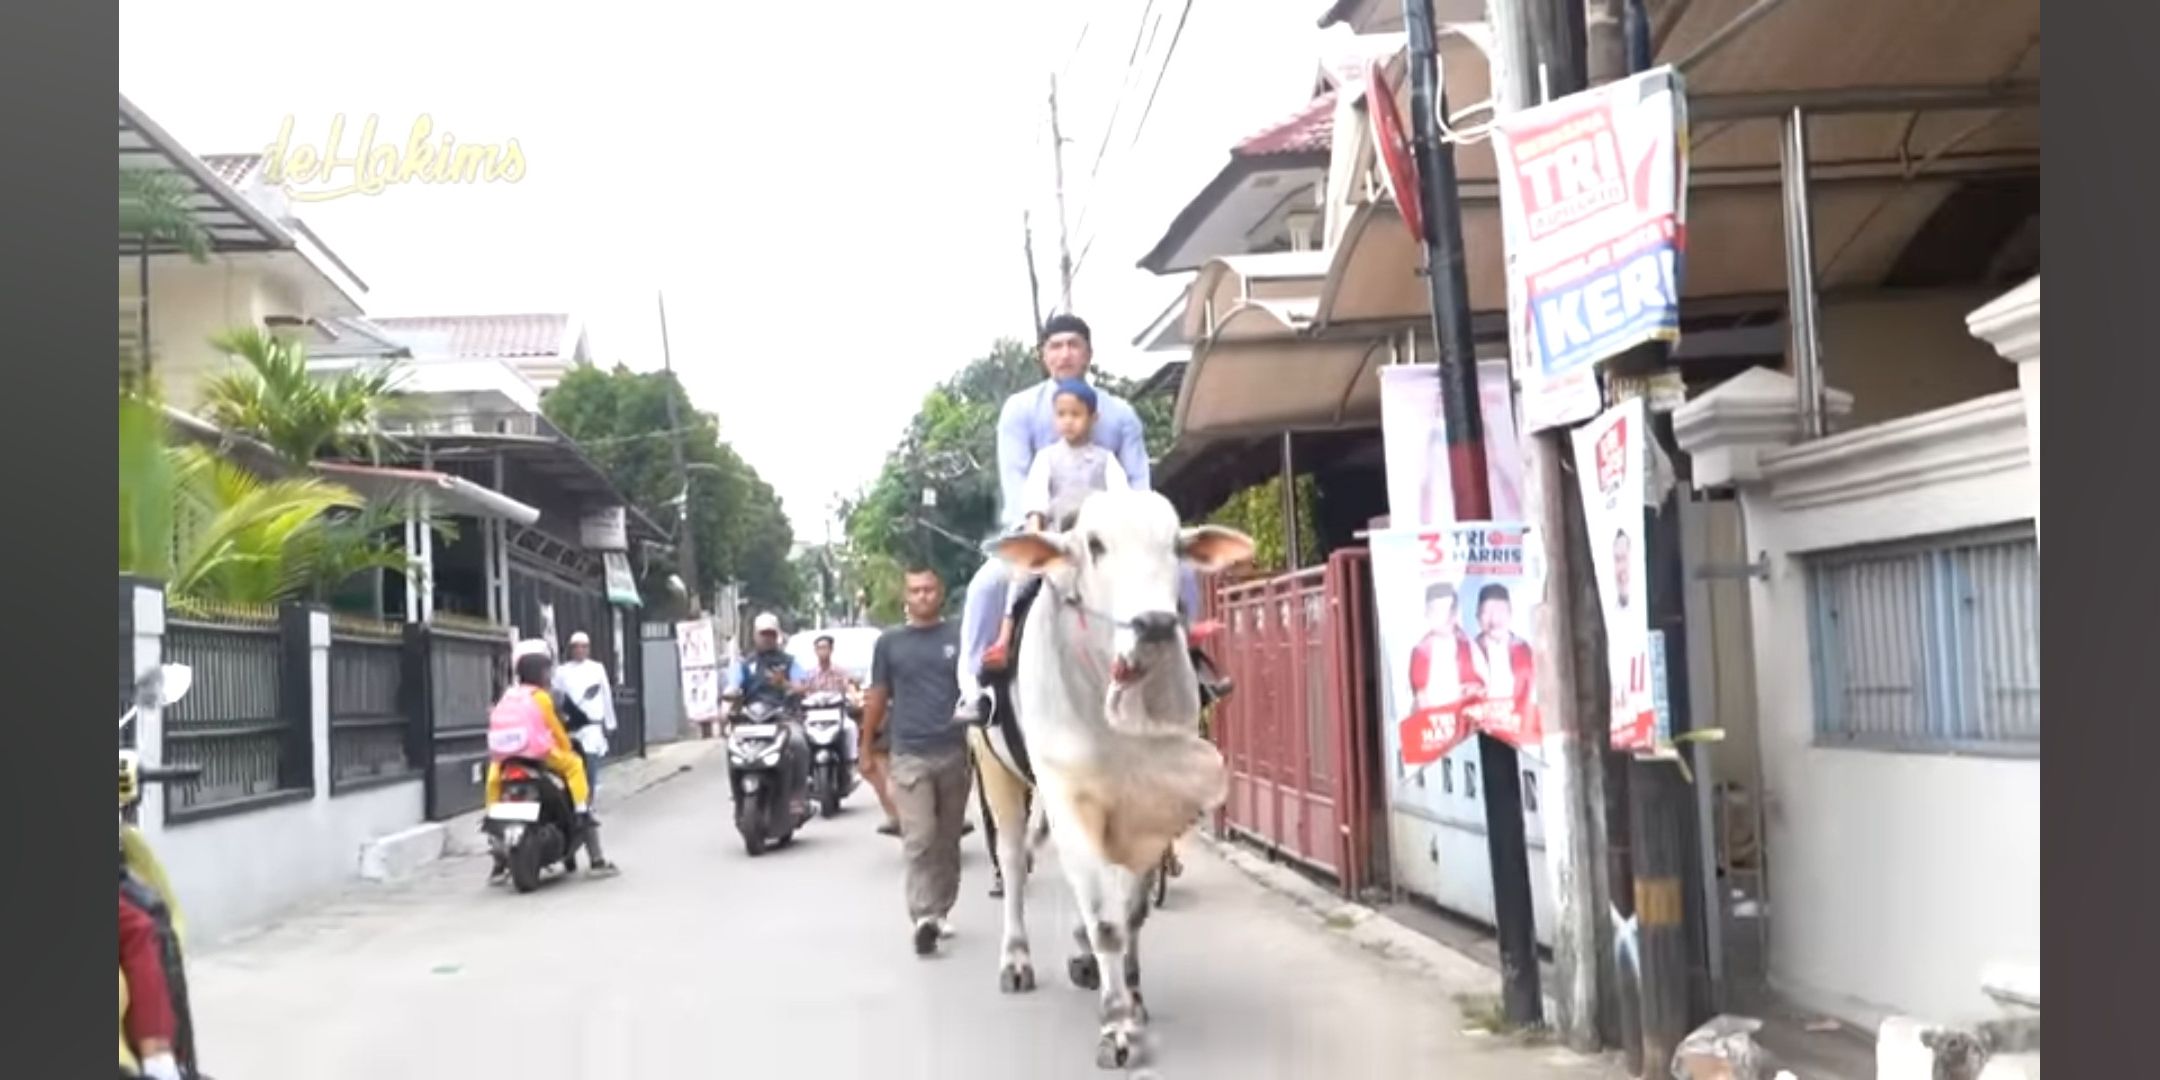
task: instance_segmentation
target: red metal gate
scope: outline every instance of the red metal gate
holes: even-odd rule
[[[1355,895],[1367,879],[1371,740],[1367,723],[1365,664],[1367,649],[1366,550],[1337,551],[1327,565],[1269,579],[1222,585],[1207,598],[1212,615],[1226,626],[1210,650],[1237,688],[1213,716],[1211,733],[1230,767],[1230,791],[1217,823],[1271,850],[1334,876],[1347,894]]]

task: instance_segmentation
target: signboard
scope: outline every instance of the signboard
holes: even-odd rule
[[[1498,165],[1509,290],[1511,341],[1523,394],[1523,423],[1532,432],[1587,420],[1601,408],[1595,364],[1646,342],[1678,340],[1687,165],[1684,81],[1673,68],[1662,67],[1500,118],[1491,137]]]
[[[1438,528],[1382,530],[1369,537],[1382,666],[1385,751],[1399,776],[1428,767],[1478,731],[1488,733],[1541,760],[1542,726],[1535,688],[1537,659],[1532,643],[1543,592],[1543,564],[1529,531],[1515,523],[1471,522]]]
[[[1436,364],[1406,364],[1380,368],[1382,434],[1391,523],[1401,527],[1446,525],[1454,521],[1452,478],[1441,411],[1439,374]],[[1516,432],[1507,361],[1490,359],[1477,366],[1492,518],[1516,521],[1524,516],[1521,444]]]
[[[628,548],[626,508],[616,506],[592,512],[580,518],[580,544],[589,551],[604,552],[625,552]]]
[[[1372,124],[1382,173],[1410,235],[1423,240],[1425,236],[1422,211],[1422,192],[1406,127],[1399,112],[1393,87],[1386,75],[1386,63],[1377,60],[1368,65],[1366,103]]]
[[[691,723],[713,722],[721,717],[721,661],[713,626],[709,620],[695,619],[676,623],[676,635],[686,716]]]
[[[634,607],[640,606],[642,601],[626,555],[620,552],[609,551],[602,554],[606,591],[611,604]]]
[[[1596,584],[1605,626],[1611,691],[1610,744],[1616,750],[1644,753],[1659,749],[1657,694],[1663,683],[1656,673],[1644,584],[1648,575],[1644,538],[1647,504],[1651,498],[1648,412],[1644,398],[1626,400],[1573,432],[1574,450]]]

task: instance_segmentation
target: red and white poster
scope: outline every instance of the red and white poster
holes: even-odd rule
[[[1451,470],[1441,409],[1441,391],[1437,364],[1404,364],[1380,368],[1383,447],[1391,523],[1397,527],[1448,525],[1455,520]],[[1492,519],[1517,521],[1524,516],[1521,444],[1515,426],[1508,363],[1502,358],[1478,363],[1481,418]]]
[[[1589,419],[1602,405],[1595,373],[1597,363],[1648,342],[1678,340],[1688,155],[1684,81],[1676,70],[1662,67],[1503,117],[1494,124],[1492,141],[1498,165],[1509,291],[1511,345],[1522,393],[1523,424],[1532,433]]]
[[[1515,523],[1471,522],[1440,528],[1385,529],[1369,537],[1383,674],[1384,740],[1398,776],[1432,765],[1473,734],[1487,732],[1535,758],[1542,757],[1542,727],[1535,683],[1538,658],[1532,645],[1543,596],[1543,563],[1525,527]]]
[[[1647,561],[1645,549],[1646,505],[1651,497],[1648,410],[1640,397],[1622,402],[1572,433],[1594,572],[1606,633],[1611,693],[1610,741],[1612,749],[1651,754],[1669,743],[1669,729],[1661,731],[1658,682],[1645,591]]]

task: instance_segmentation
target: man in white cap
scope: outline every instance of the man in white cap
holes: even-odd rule
[[[609,735],[616,731],[617,721],[609,675],[605,665],[592,658],[590,637],[585,631],[572,633],[568,643],[568,659],[556,668],[554,697],[561,706],[561,717],[585,763],[588,782],[597,794],[599,768],[609,750]]]
[[[734,684],[748,702],[764,698],[778,704],[784,704],[788,693],[808,682],[813,673],[783,647],[781,625],[777,616],[769,611],[758,615],[754,622],[755,650],[739,665]]]
[[[775,614],[766,611],[754,619],[755,650],[737,666],[732,688],[740,693],[745,706],[762,700],[783,708],[789,706],[793,695],[806,685],[813,673],[783,647],[781,623]],[[806,791],[809,766],[807,735],[799,716],[791,709],[784,720],[788,734],[786,755],[792,763],[790,770],[802,784],[793,790]]]

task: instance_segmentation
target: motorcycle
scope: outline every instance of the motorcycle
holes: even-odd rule
[[[564,781],[538,761],[514,757],[501,762],[500,800],[486,808],[483,824],[493,854],[508,870],[513,889],[522,895],[538,888],[546,868],[559,863],[565,873],[575,872],[577,853],[583,846],[583,826]]]
[[[808,770],[800,767],[801,748],[795,746],[789,732],[789,707],[761,699],[743,706],[740,691],[730,690],[727,695],[731,706],[727,734],[730,785],[734,804],[735,822],[749,856],[756,857],[772,847],[787,844],[810,816]]]
[[[201,1070],[186,982],[183,943],[184,924],[176,895],[153,849],[137,825],[144,783],[186,782],[201,777],[201,766],[164,767],[145,761],[136,750],[118,751],[118,852],[120,893],[150,917],[156,929],[175,1025],[172,1060],[183,1080],[210,1080]],[[192,684],[192,669],[183,664],[169,664],[147,673],[135,686],[136,703],[119,718],[117,730],[122,732],[142,715],[154,713],[181,700]],[[125,1024],[132,990],[122,967],[118,979],[118,1070],[122,1077],[146,1076],[144,1064],[128,1041]]]
[[[831,818],[838,814],[845,799],[859,782],[855,769],[856,760],[853,710],[844,694],[833,691],[822,691],[808,695],[803,702],[805,727],[812,754],[812,789],[823,817]]]

